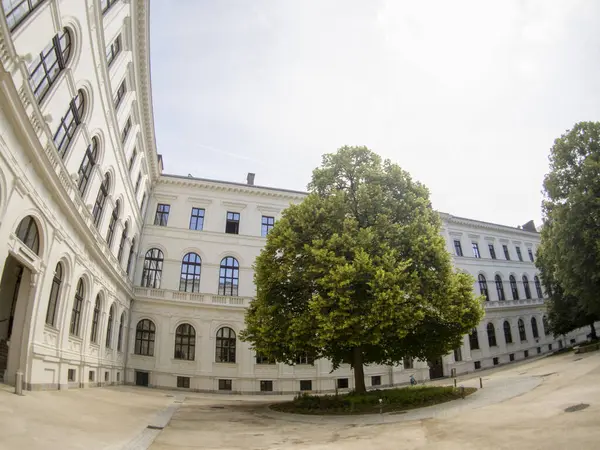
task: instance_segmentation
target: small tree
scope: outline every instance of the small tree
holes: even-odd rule
[[[246,328],[241,336],[252,344],[256,351],[279,361],[292,364],[302,355],[331,359],[334,369],[344,362],[354,369],[356,392],[366,391],[363,368],[365,364],[396,364],[406,357],[430,359],[449,352],[461,344],[463,336],[479,323],[482,316],[481,302],[473,293],[473,279],[467,274],[454,272],[440,232],[441,221],[430,205],[428,190],[391,161],[382,162],[380,157],[364,147],[343,147],[336,153],[323,156],[323,166],[314,170],[308,196],[301,204],[288,207],[267,238],[267,242],[255,265],[256,298],[246,312]]]

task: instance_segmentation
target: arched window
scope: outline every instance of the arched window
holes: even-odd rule
[[[175,339],[174,358],[176,359],[193,361],[195,358],[195,340],[196,336],[194,327],[189,324],[182,324],[177,327],[176,332]]]
[[[532,317],[531,319],[531,323],[533,338],[535,339],[539,338],[539,334],[538,330],[537,321],[535,317]]]
[[[519,295],[516,280],[514,276],[512,275],[510,275],[509,279],[512,295],[513,300],[519,300]]]
[[[503,282],[500,276],[501,275],[496,275],[495,278],[496,289],[497,289],[498,300],[504,301],[505,299],[504,289],[503,286]]]
[[[495,329],[493,323],[489,322],[487,326],[487,330],[488,340],[489,347],[493,347],[497,346],[496,338],[495,333]]]
[[[539,278],[537,277],[539,276],[534,276],[534,282],[537,295],[538,298],[541,299],[543,298],[543,295]]]
[[[125,312],[122,312],[120,319],[118,333],[118,338],[117,349],[119,352],[122,351],[123,334],[125,318]]]
[[[480,349],[478,337],[478,332],[476,328],[474,328],[470,334],[469,336],[470,348],[472,350]]]
[[[28,17],[37,7],[43,3],[43,0],[28,0],[26,1],[3,1],[2,4],[9,30],[12,31]]]
[[[129,254],[127,264],[127,268],[126,270],[128,275],[129,275],[133,267],[134,256],[136,241],[136,240],[135,236],[132,240],[131,245],[129,250]]]
[[[126,222],[123,229],[121,238],[118,251],[117,258],[120,264],[121,263],[125,244],[128,236],[128,223]]]
[[[546,315],[544,315],[542,319],[543,320],[544,334],[549,336],[550,332],[548,319]]]
[[[100,224],[101,219],[104,206],[109,193],[110,185],[110,174],[107,172],[101,185],[98,192],[95,204],[93,208],[92,215],[93,215],[94,225],[98,228]]]
[[[56,35],[55,35],[49,45],[33,60],[28,69],[29,75],[29,82],[35,97],[38,102],[42,100],[67,64],[71,51],[72,46],[71,41],[71,35],[67,29],[64,29]]]
[[[224,257],[220,264],[219,295],[238,296],[239,271],[239,265],[237,259],[233,257]]]
[[[80,324],[83,302],[85,290],[83,279],[79,279],[76,290],[72,311],[70,326],[70,334],[75,336],[79,336]]]
[[[98,336],[98,330],[101,310],[100,305],[100,297],[99,294],[96,298],[93,312],[92,321],[91,333],[90,337],[90,341],[97,344]]]
[[[236,334],[231,328],[223,327],[218,330],[216,336],[216,362],[229,363],[236,363]]]
[[[114,233],[116,226],[117,221],[120,215],[120,200],[117,200],[116,204],[111,215],[111,217],[108,228],[106,239],[109,248],[112,247],[112,242],[114,237]]]
[[[519,336],[521,341],[526,341],[526,332],[524,323],[525,322],[521,319],[518,320],[518,324]]]
[[[489,301],[489,294],[487,285],[487,281],[484,275],[479,273],[478,278],[479,286],[480,290],[480,294],[485,296],[486,301]]]
[[[114,304],[109,308],[109,313],[107,327],[106,342],[106,346],[107,348],[111,348],[112,344],[112,333],[113,329],[114,311]]]
[[[526,299],[531,299],[531,293],[528,278],[525,274],[524,276],[523,274],[522,279]]]
[[[54,135],[53,140],[60,158],[64,158],[67,149],[73,137],[78,126],[82,121],[85,103],[83,91],[79,90],[77,94],[70,102],[68,110],[62,118]]]
[[[98,156],[98,138],[94,137],[91,143],[87,148],[83,159],[78,172],[78,190],[81,196],[84,196],[92,173],[92,171],[97,162]]]
[[[39,234],[37,225],[34,218],[31,216],[27,216],[22,219],[17,228],[16,232],[16,236],[29,248],[37,255],[39,255]]]
[[[163,255],[162,251],[156,248],[152,248],[146,252],[142,277],[141,284],[144,287],[148,287],[157,289],[160,288],[163,260]]]
[[[200,256],[197,254],[192,252],[185,255],[182,261],[179,290],[187,292],[199,292],[200,288],[201,260]]]
[[[512,336],[510,323],[508,321],[504,321],[503,328],[505,340],[506,343],[512,343]]]
[[[46,324],[53,326],[55,325],[56,309],[57,311],[58,299],[60,294],[60,290],[62,282],[63,272],[62,266],[59,262],[55,269],[52,285],[50,293],[46,317]]]
[[[145,356],[154,356],[155,328],[155,326],[153,322],[147,319],[144,319],[139,321],[136,327],[136,336],[134,352],[135,354]]]

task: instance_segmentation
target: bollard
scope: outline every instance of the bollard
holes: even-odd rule
[[[461,385],[460,388],[461,396],[463,400],[465,397],[465,391],[464,386]]]
[[[483,388],[482,380],[481,376],[479,379],[480,383],[480,388]]]
[[[457,382],[455,378],[454,380],[454,386],[455,390],[457,386]]]
[[[23,373],[21,371],[17,371],[16,373],[15,390],[15,394],[18,395],[22,396]]]

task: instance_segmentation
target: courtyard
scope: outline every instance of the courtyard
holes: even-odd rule
[[[600,414],[600,352],[583,355],[566,354],[512,364],[459,378],[458,385],[478,387],[481,376],[484,388],[466,399],[403,413],[364,416],[324,417],[289,415],[271,411],[267,404],[289,398],[277,396],[233,396],[157,390],[131,387],[117,387],[51,392],[26,392],[24,397],[15,396],[6,385],[0,392],[1,434],[0,449],[141,449],[285,449],[292,448],[323,449],[514,449],[598,449]],[[452,380],[440,380],[430,384],[448,383]]]

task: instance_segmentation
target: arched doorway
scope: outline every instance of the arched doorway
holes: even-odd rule
[[[15,384],[16,372],[20,369],[25,370],[25,367],[21,367],[21,356],[22,346],[26,322],[26,316],[31,313],[28,309],[34,284],[34,275],[31,268],[36,266],[40,250],[40,240],[38,226],[33,216],[27,216],[19,224],[15,232],[16,244],[5,260],[0,283],[0,379],[9,384]]]

